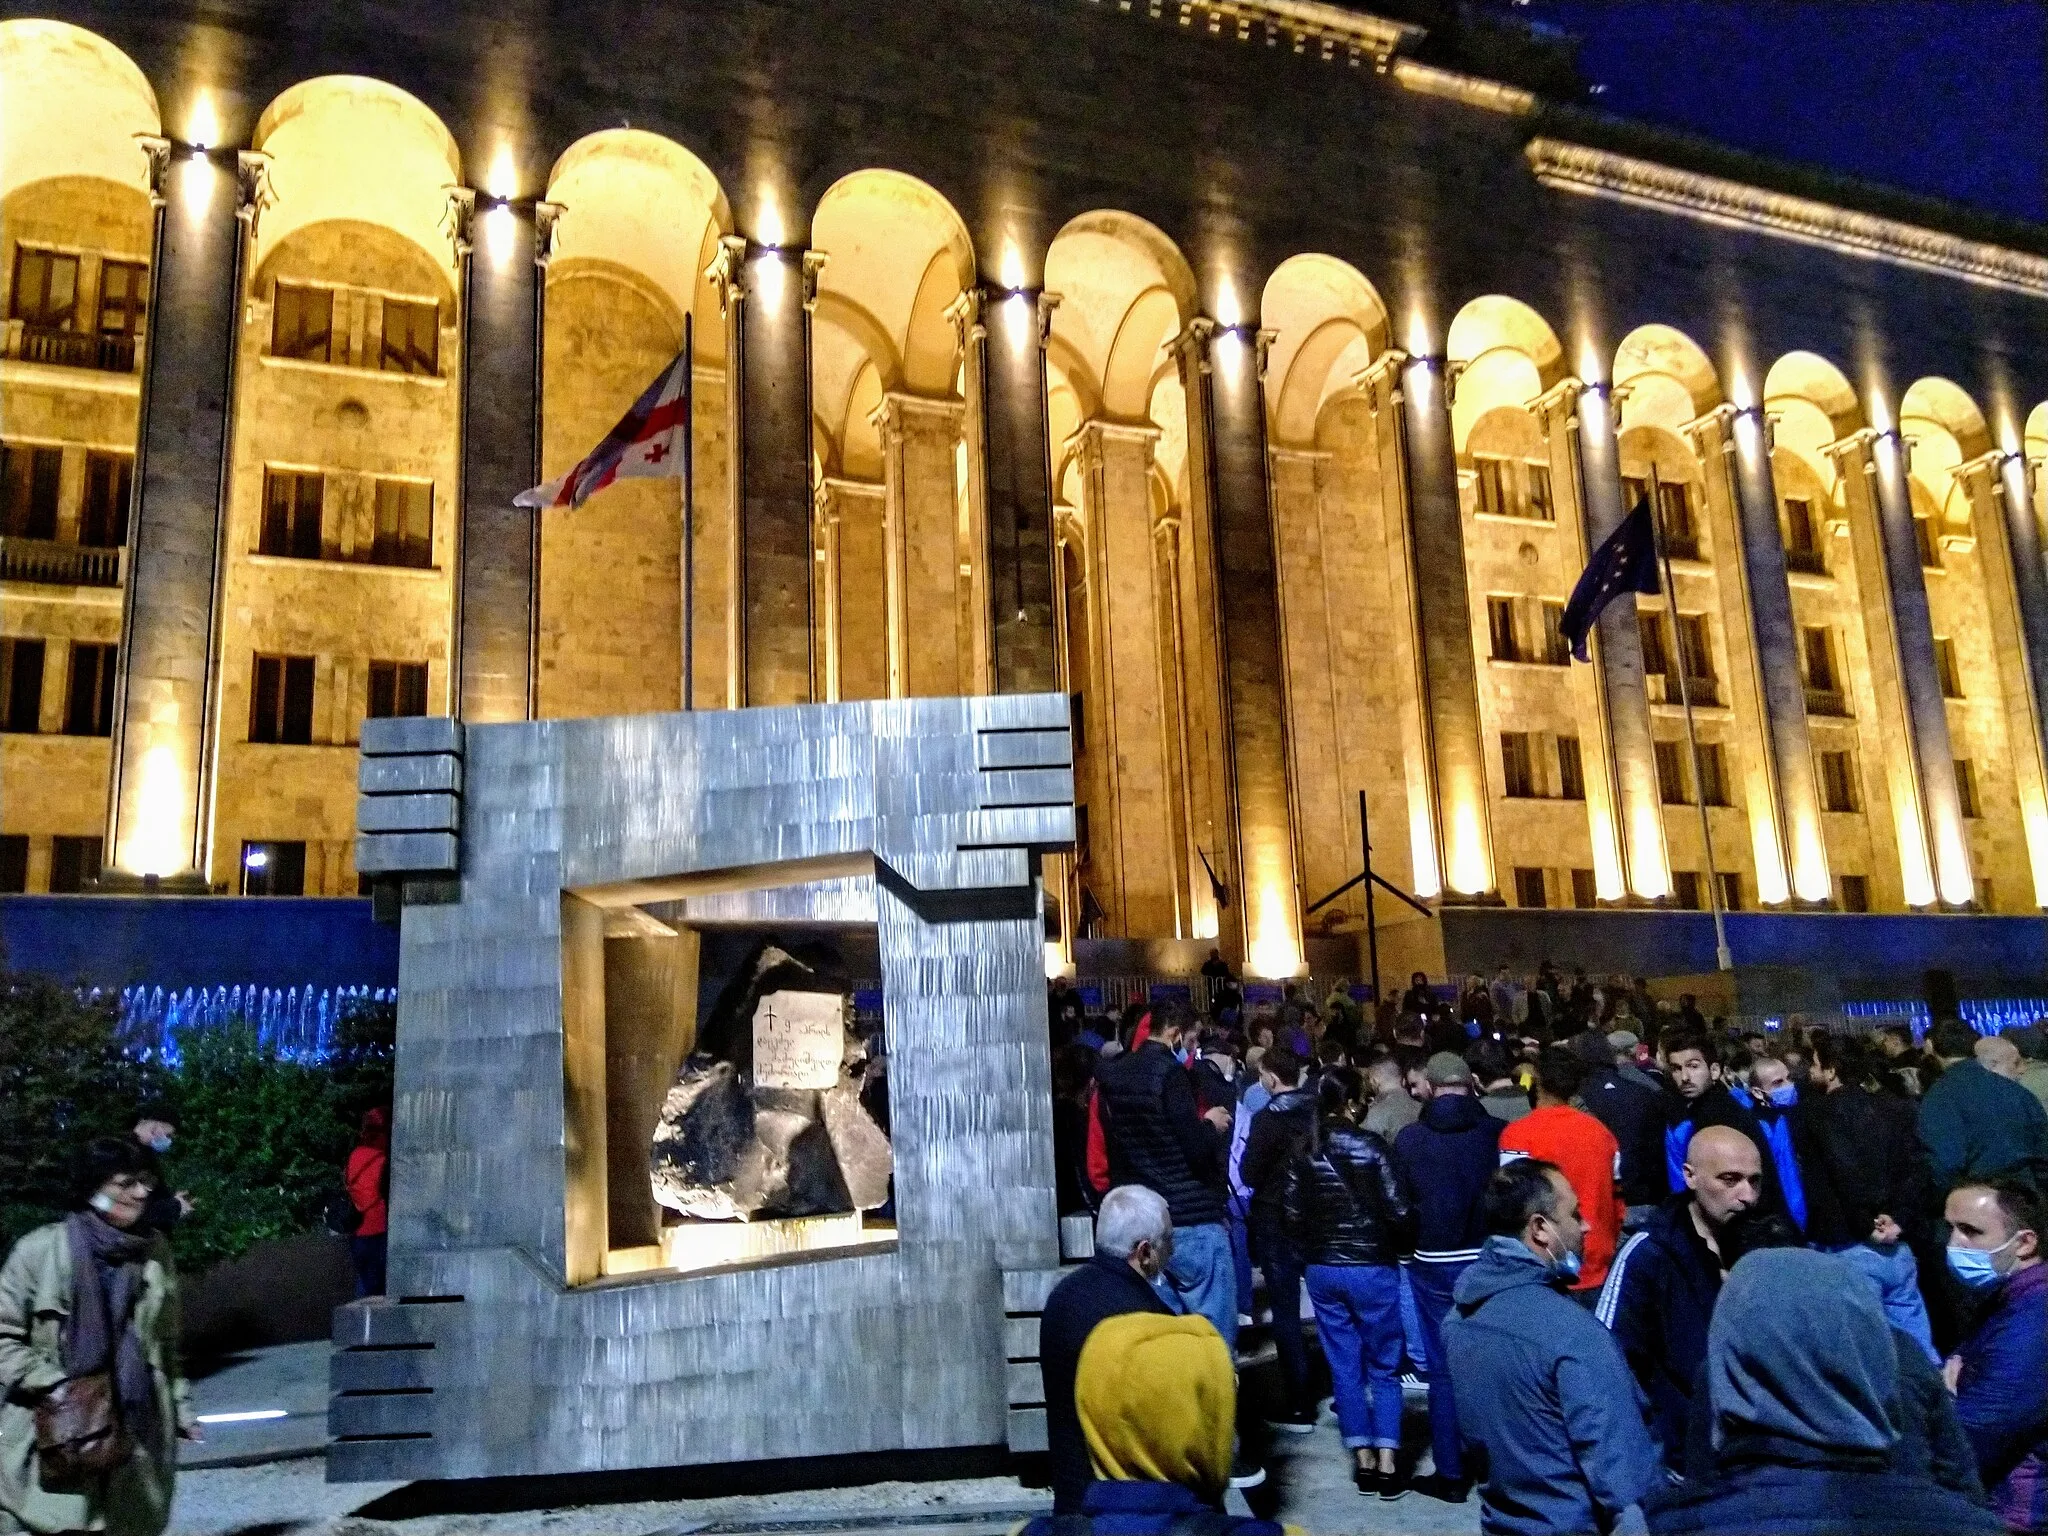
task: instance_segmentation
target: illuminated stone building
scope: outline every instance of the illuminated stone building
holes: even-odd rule
[[[1058,935],[1217,943],[1264,975],[1294,973],[1318,933],[1356,926],[1358,893],[1305,913],[1357,869],[1362,791],[1382,871],[1427,900],[1518,907],[1707,906],[1705,830],[1728,908],[2036,914],[2048,900],[2048,589],[2039,470],[2048,427],[2048,234],[1675,142],[1468,72],[1419,26],[1313,0],[1089,0],[432,7],[388,31],[389,12],[291,13],[244,32],[181,0],[140,8],[83,2],[0,25],[4,534],[0,534],[1,882],[10,890],[201,889],[353,896],[355,735],[365,715],[454,712],[471,721],[1053,688],[1073,696],[1082,847],[1047,870]],[[536,521],[510,499],[590,448],[683,343],[694,333],[694,541],[686,594],[680,484],[638,480]],[[1555,624],[1578,570],[1640,495],[1659,507],[1676,593],[1610,609],[1588,666],[1568,666]]]

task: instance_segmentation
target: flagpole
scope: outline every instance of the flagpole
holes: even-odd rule
[[[684,426],[682,474],[681,629],[682,707],[685,712],[694,709],[694,397],[693,315],[685,314],[683,350]]]
[[[1666,608],[1671,621],[1671,636],[1676,655],[1680,697],[1689,748],[1695,802],[1698,813],[1707,875],[1709,902],[1714,924],[1718,969],[1725,972],[1733,970],[1732,955],[1727,938],[1701,769],[1701,761],[1688,680],[1688,673],[1671,564],[1661,526],[1660,484],[1654,463],[1649,471],[1650,517],[1653,539],[1663,578]]]

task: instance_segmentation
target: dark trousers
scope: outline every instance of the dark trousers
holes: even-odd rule
[[[1261,1222],[1251,1229],[1251,1242],[1265,1279],[1272,1320],[1272,1328],[1288,1411],[1304,1411],[1309,1407],[1308,1361],[1301,1316],[1304,1265],[1297,1250],[1277,1224]]]
[[[351,1261],[355,1276],[356,1296],[361,1297],[385,1294],[386,1283],[387,1234],[381,1234],[365,1237],[359,1236],[350,1238]]]
[[[1461,1437],[1442,1338],[1442,1326],[1453,1305],[1453,1290],[1458,1279],[1469,1266],[1470,1261],[1438,1262],[1413,1259],[1406,1264],[1421,1320],[1427,1357],[1428,1403],[1435,1471],[1439,1476],[1462,1480],[1464,1475]]]

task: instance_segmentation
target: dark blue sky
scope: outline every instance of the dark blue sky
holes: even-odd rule
[[[2048,5],[2041,0],[1530,0],[1521,13],[1581,36],[1583,74],[1606,88],[1593,103],[1618,113],[1705,135],[1739,148],[1767,153],[2033,220],[2048,221]]]

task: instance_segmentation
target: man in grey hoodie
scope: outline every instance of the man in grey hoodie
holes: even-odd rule
[[[1487,1238],[1478,1258],[1456,1282],[1454,1310],[1442,1326],[1463,1438],[1484,1448],[1481,1528],[1490,1536],[1535,1536],[1643,1530],[1640,1501],[1664,1480],[1657,1451],[1645,1426],[1640,1392],[1611,1334],[1566,1294],[1582,1254],[1585,1231],[1576,1194],[1561,1170],[1539,1159],[1519,1158],[1500,1167],[1486,1187]]]

